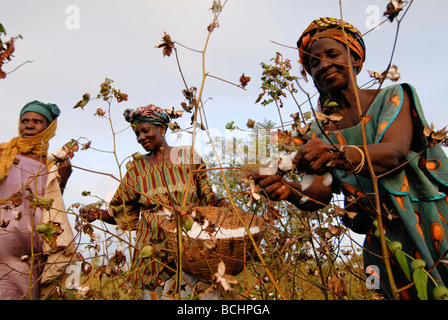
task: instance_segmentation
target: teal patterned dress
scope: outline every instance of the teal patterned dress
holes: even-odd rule
[[[402,168],[380,179],[378,183],[385,235],[389,245],[397,241],[401,243],[400,256],[397,260],[397,252],[389,246],[389,256],[394,279],[398,290],[413,281],[413,270],[410,263],[415,259],[425,260],[425,270],[431,270],[427,285],[427,295],[429,299],[433,298],[432,294],[435,286],[448,286],[448,266],[440,260],[447,260],[448,244],[446,235],[448,230],[448,158],[439,144],[427,149],[428,142],[423,133],[424,126],[429,127],[426,121],[417,95],[414,88],[407,84],[388,86],[381,90],[371,105],[364,119],[367,144],[380,143],[385,133],[396,118],[401,108],[403,99],[403,90],[407,90],[410,97],[414,128],[412,144],[407,157],[408,163]],[[349,219],[347,214],[342,221],[354,231],[366,235],[363,254],[368,276],[378,277],[381,284],[381,291],[390,298],[392,297],[386,270],[383,263],[379,238],[375,234],[376,227],[373,221],[376,220],[374,192],[372,179],[333,169],[333,187],[335,193],[343,193],[345,197],[345,208],[347,212],[357,212],[356,216]],[[308,138],[317,137],[328,143],[329,138],[333,143],[363,146],[361,123],[356,126],[338,131],[328,131],[323,134],[315,122],[313,123]],[[419,294],[412,284],[408,289],[400,292],[400,299],[416,299],[425,297]],[[377,266],[369,269],[368,266]]]

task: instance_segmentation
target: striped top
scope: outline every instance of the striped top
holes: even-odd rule
[[[187,146],[173,148],[170,161],[164,164],[151,164],[146,156],[133,162],[133,168],[128,170],[109,205],[110,212],[122,230],[136,230],[136,246],[138,250],[147,245],[152,245],[160,243],[165,239],[160,229],[161,218],[157,213],[162,210],[160,203],[165,203],[171,208],[171,200],[167,197],[170,196],[175,206],[182,206],[183,198],[187,197],[186,206],[207,205],[212,199],[213,191],[206,171],[199,171],[207,168],[205,164],[196,152],[194,155],[193,164],[191,165],[190,152],[191,148]],[[161,273],[162,265],[155,266],[145,258],[135,264],[139,280],[150,287],[157,280],[155,274]],[[134,257],[138,256],[136,251]]]

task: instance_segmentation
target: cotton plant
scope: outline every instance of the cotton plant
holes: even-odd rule
[[[370,76],[378,80],[383,81],[386,79],[388,79],[394,82],[398,81],[401,77],[401,72],[398,68],[397,66],[393,65],[385,71],[381,73],[379,73],[375,71],[370,70],[368,71]]]
[[[51,162],[58,163],[68,160],[72,158],[73,158],[75,152],[80,151],[78,150],[86,150],[90,148],[91,141],[88,141],[84,143],[81,143],[77,140],[72,139],[72,140],[66,143],[66,144],[59,148],[57,148],[51,151],[47,152],[47,160]],[[83,147],[80,149],[80,145]]]

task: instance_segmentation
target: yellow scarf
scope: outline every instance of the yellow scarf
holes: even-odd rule
[[[57,121],[55,118],[45,130],[34,136],[26,138],[20,137],[20,132],[18,137],[14,137],[8,142],[0,144],[0,183],[9,173],[9,169],[13,164],[17,154],[21,153],[24,154],[30,153],[46,157],[49,145],[49,141],[55,134],[57,125]]]

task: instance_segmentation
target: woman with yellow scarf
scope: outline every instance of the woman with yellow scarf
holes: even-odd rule
[[[0,289],[0,299],[16,300],[21,299],[40,299],[41,286],[50,283],[60,275],[67,264],[54,262],[69,261],[73,251],[71,244],[73,237],[62,200],[62,194],[60,186],[65,184],[71,172],[71,168],[61,177],[57,166],[46,159],[50,139],[55,135],[57,124],[56,118],[60,115],[60,110],[56,104],[46,104],[39,101],[34,101],[25,105],[20,112],[19,131],[17,137],[12,138],[9,142],[0,144]],[[38,225],[52,221],[59,224],[64,231],[51,246],[43,240],[35,230]],[[36,200],[45,199],[49,200],[49,206],[35,206]]]

